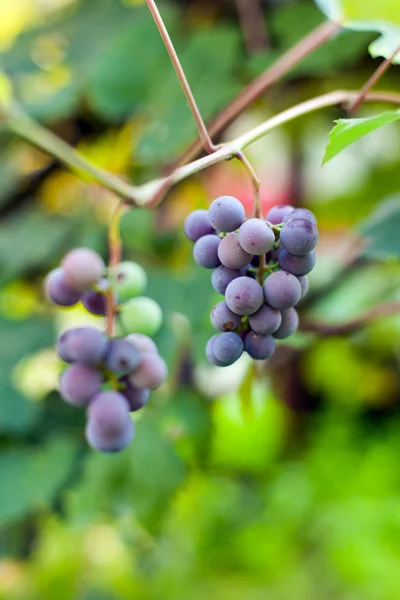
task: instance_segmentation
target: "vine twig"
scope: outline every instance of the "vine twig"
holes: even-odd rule
[[[121,262],[122,254],[122,243],[120,235],[120,220],[124,206],[124,202],[120,201],[117,206],[112,215],[109,227],[108,239],[109,259],[109,268],[111,269]],[[106,331],[108,336],[112,337],[114,334],[116,311],[116,306],[113,289],[109,288],[106,293],[107,314],[106,319]]]

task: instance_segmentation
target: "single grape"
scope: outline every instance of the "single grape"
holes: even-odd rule
[[[309,287],[309,281],[307,277],[305,276],[304,276],[297,277],[301,287],[301,299],[305,297],[308,291]]]
[[[209,339],[206,346],[206,356],[209,362],[214,365],[219,366],[224,366],[223,363],[216,358],[213,351],[213,347],[215,340],[218,336],[220,334],[216,334]]]
[[[64,370],[60,377],[60,394],[67,403],[78,406],[87,406],[93,397],[100,392],[102,381],[101,373],[96,369],[83,364],[75,363]]]
[[[318,224],[317,223],[316,219],[313,213],[307,209],[303,208],[296,208],[286,215],[285,216],[283,220],[285,223],[291,219],[305,219],[309,221],[314,225]]]
[[[139,365],[129,376],[130,383],[137,387],[142,388],[156,389],[164,382],[167,376],[168,372],[166,364],[163,358],[159,355],[152,352],[145,352],[141,354]]]
[[[128,341],[123,339],[112,339],[109,343],[106,355],[104,361],[104,366],[109,370],[115,373],[127,373],[135,369],[139,365],[141,357],[139,350]]]
[[[149,336],[138,333],[133,333],[128,335],[125,339],[141,352],[149,351],[158,354],[158,349],[156,344]]]
[[[280,266],[283,270],[293,274],[297,276],[303,276],[311,272],[314,267],[316,263],[316,256],[314,250],[302,256],[298,256],[290,254],[284,249],[282,249],[279,255],[279,260]]]
[[[221,331],[231,331],[236,329],[240,325],[241,321],[241,317],[231,311],[225,302],[220,302],[212,309],[211,314],[211,322],[213,326],[217,329]]]
[[[138,297],[130,300],[123,304],[119,314],[122,327],[126,333],[140,333],[146,335],[155,335],[161,327],[163,318],[162,311],[157,302],[147,297]]]
[[[243,222],[245,217],[245,212],[243,206],[239,200],[230,196],[221,196],[213,201],[209,207],[208,214],[211,224],[217,231],[224,232],[232,232],[239,228]]]
[[[57,345],[57,349],[60,356],[64,361],[69,363],[76,362],[82,363],[88,365],[95,365],[101,362],[107,351],[108,341],[104,333],[92,327],[80,327],[67,330],[60,335]]]
[[[72,287],[68,281],[64,269],[58,268],[49,273],[45,281],[45,291],[49,299],[50,299],[56,304],[60,306],[67,307],[77,304],[81,297],[81,293]]]
[[[267,277],[264,283],[264,293],[267,304],[280,310],[291,308],[300,300],[301,294],[301,287],[297,278],[293,275],[285,271],[276,271]]]
[[[84,306],[90,313],[98,316],[102,316],[106,315],[107,310],[106,303],[106,297],[102,292],[98,292],[93,290],[88,291],[83,293],[81,300]]]
[[[270,335],[263,335],[250,331],[246,336],[244,342],[244,347],[245,351],[249,354],[249,356],[256,360],[265,360],[269,358],[273,353],[275,349],[275,343],[274,338]]]
[[[202,237],[206,235],[216,233],[212,226],[210,220],[207,210],[196,210],[188,215],[184,223],[184,232],[187,238],[192,241],[195,242]]]
[[[209,234],[202,237],[195,243],[193,250],[193,254],[195,262],[204,268],[216,268],[221,264],[218,255],[218,249],[221,241],[218,236]]]
[[[294,211],[293,206],[287,205],[276,205],[270,209],[266,216],[266,221],[274,225],[282,223],[287,215]]]
[[[242,354],[244,349],[243,342],[240,336],[232,332],[225,332],[218,335],[215,339],[212,346],[212,351],[215,357],[221,364],[221,366],[229,366],[238,360]]]
[[[103,275],[105,271],[105,265],[100,255],[96,252],[88,248],[77,248],[68,253],[64,258],[62,262],[62,267],[64,268],[68,282],[78,290],[83,291],[96,283]]]
[[[280,235],[280,240],[282,245],[289,253],[297,256],[301,256],[305,255],[312,250],[316,246],[318,239],[318,232],[316,226],[311,221],[301,218],[288,220],[282,228]]]
[[[211,281],[214,288],[218,293],[224,294],[229,283],[234,280],[234,279],[243,275],[242,270],[233,270],[221,265],[214,270],[212,274]]]
[[[263,304],[260,309],[249,317],[249,323],[251,328],[253,332],[264,335],[270,334],[277,330],[280,325],[281,321],[281,315],[280,311],[267,305],[268,304]]]
[[[297,311],[293,308],[289,308],[281,311],[281,315],[282,319],[281,324],[277,331],[273,332],[273,337],[277,339],[284,339],[292,335],[297,330],[299,323],[299,319]]]
[[[133,437],[134,431],[133,423],[129,414],[129,405],[127,399],[120,393],[113,391],[103,391],[96,395],[88,406],[88,422],[86,430],[86,436],[90,445],[96,449],[105,452],[118,452],[127,446],[131,441]]]
[[[281,250],[281,249],[280,245],[276,248],[272,248],[267,254],[266,252],[266,264],[271,263],[277,263],[279,260],[279,254]]]
[[[251,218],[244,222],[239,229],[239,241],[242,248],[249,253],[253,255],[261,255],[271,250],[275,242],[275,235],[267,223],[260,219],[256,218]]]
[[[119,302],[124,302],[143,293],[147,285],[147,275],[144,269],[137,263],[129,261],[124,261],[109,270],[109,280],[111,285],[117,296]]]
[[[258,282],[248,277],[239,277],[231,282],[227,287],[225,296],[228,307],[235,313],[239,315],[250,315],[258,311],[264,301],[263,291],[262,288]]]
[[[135,386],[130,382],[128,377],[124,377],[119,380],[124,384],[124,389],[120,391],[128,401],[130,412],[134,412],[142,408],[148,402],[150,395],[150,390],[143,388],[139,388]]]
[[[240,269],[248,265],[252,259],[252,255],[244,250],[239,243],[239,235],[236,233],[230,233],[221,240],[218,249],[218,253],[219,259],[222,265],[230,269]]]

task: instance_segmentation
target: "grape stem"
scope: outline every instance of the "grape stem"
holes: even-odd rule
[[[120,201],[114,211],[110,221],[108,237],[109,259],[109,269],[111,269],[121,262],[122,256],[122,242],[120,234],[120,220],[124,207],[124,202]],[[109,337],[113,337],[115,330],[115,322],[117,310],[113,289],[109,287],[106,292],[106,332]]]

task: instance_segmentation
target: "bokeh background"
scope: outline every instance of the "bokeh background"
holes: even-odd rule
[[[211,597],[223,600],[391,600],[399,597],[400,582],[400,316],[384,317],[347,336],[321,336],[303,331],[281,344],[271,364],[255,368],[246,359],[222,371],[205,364],[204,346],[212,332],[208,312],[219,299],[210,284],[209,274],[195,266],[181,226],[186,215],[222,193],[237,195],[251,213],[251,188],[240,164],[226,163],[192,178],[173,190],[159,211],[128,210],[121,224],[125,258],[143,263],[150,276],[148,293],[162,305],[166,319],[157,341],[170,369],[170,378],[137,417],[137,437],[131,447],[119,455],[102,455],[89,449],[84,439],[84,414],[63,404],[56,390],[60,366],[53,347],[56,334],[70,324],[92,322],[82,309],[58,310],[45,301],[42,289],[43,276],[74,246],[88,245],[107,256],[107,224],[117,201],[111,193],[66,171],[55,161],[1,129],[0,138],[0,600],[200,600]],[[159,36],[143,0],[0,0],[0,67],[24,108],[98,164],[139,183],[158,175],[181,154],[197,132]],[[321,235],[311,292],[301,307],[302,318],[332,324],[344,323],[383,301],[400,300],[400,135],[396,125],[379,130],[321,168],[323,152],[334,119],[344,115],[339,109],[330,109],[292,123],[252,146],[248,153],[263,181],[263,208],[286,202],[309,207],[318,217]],[[184,0],[159,3],[205,119],[212,117],[283,52],[324,19],[312,1]],[[228,139],[293,104],[331,89],[359,89],[378,64],[368,56],[367,45],[377,34],[345,32],[304,61],[235,122],[223,136]],[[398,90],[398,71],[394,67],[379,86]],[[359,114],[373,114],[371,105]]]

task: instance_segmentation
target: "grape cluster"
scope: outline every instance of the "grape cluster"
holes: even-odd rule
[[[315,266],[316,259],[314,249],[318,240],[318,232],[314,215],[308,209],[296,209],[288,205],[275,206],[268,213],[265,220],[257,218],[245,219],[244,208],[238,199],[230,196],[222,196],[213,201],[208,210],[196,210],[187,217],[184,226],[185,235],[194,243],[193,255],[196,262],[204,268],[215,269],[212,274],[212,284],[215,290],[225,296],[225,300],[217,304],[211,311],[211,323],[219,332],[208,341],[206,352],[209,362],[218,366],[228,366],[238,360],[245,350],[255,360],[267,360],[274,352],[276,339],[285,339],[297,330],[299,322],[298,314],[294,307],[308,291],[308,280],[306,276]],[[260,256],[266,257],[260,262]]]
[[[159,305],[148,297],[140,296],[147,285],[147,276],[141,266],[131,262],[122,262],[108,271],[106,279],[106,267],[101,257],[89,248],[77,248],[65,256],[60,267],[49,273],[45,283],[46,295],[56,304],[63,307],[72,306],[81,302],[89,312],[95,315],[106,315],[107,309],[106,295],[111,294],[122,326],[127,336],[111,339],[103,332],[91,326],[76,327],[64,331],[58,339],[57,350],[62,360],[69,365],[62,373],[60,379],[60,391],[63,398],[68,404],[87,408],[88,419],[85,436],[92,447],[103,452],[117,452],[126,447],[134,436],[134,427],[130,413],[139,410],[147,403],[151,390],[158,388],[164,381],[167,375],[166,364],[159,354],[155,342],[148,336],[156,333],[161,324],[162,314]]]

